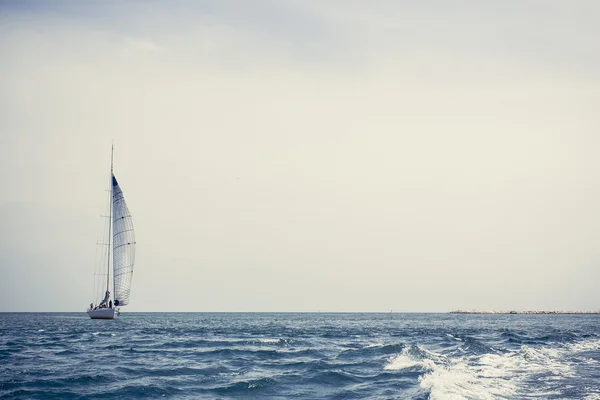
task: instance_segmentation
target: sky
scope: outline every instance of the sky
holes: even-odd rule
[[[115,173],[127,200],[136,230],[137,251],[129,311],[270,311],[444,312],[456,309],[527,310],[531,309],[600,310],[600,132],[600,4],[596,1],[413,1],[294,1],[32,1],[0,0],[0,223],[0,311],[80,311],[102,298],[94,289],[94,274],[100,264],[109,184],[111,143],[115,149]]]

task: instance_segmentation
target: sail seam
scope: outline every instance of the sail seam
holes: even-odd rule
[[[113,238],[117,236],[118,235],[132,231],[134,231],[134,229],[132,228],[130,229],[124,230],[117,233],[113,235]]]
[[[116,246],[113,249],[113,251],[121,247],[126,246],[132,245],[136,243],[134,242],[130,242],[132,243],[127,243]]]

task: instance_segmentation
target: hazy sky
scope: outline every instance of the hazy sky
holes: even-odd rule
[[[109,177],[111,141],[115,142],[115,170],[133,216],[138,244],[129,311],[448,311],[456,308],[600,310],[600,1],[254,1],[94,2],[1,0],[0,5],[0,229],[0,311],[83,311],[92,300],[97,243],[101,238]]]

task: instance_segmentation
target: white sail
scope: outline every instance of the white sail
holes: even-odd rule
[[[129,301],[135,256],[135,240],[133,222],[124,198],[123,193],[114,175],[112,175],[113,210],[112,214],[113,226],[113,275],[115,306],[123,306],[127,305]]]

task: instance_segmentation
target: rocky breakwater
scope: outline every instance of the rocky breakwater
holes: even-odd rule
[[[567,311],[545,310],[537,310],[519,311],[509,310],[511,311],[485,310],[455,310],[449,312],[452,314],[600,314],[600,311]]]

